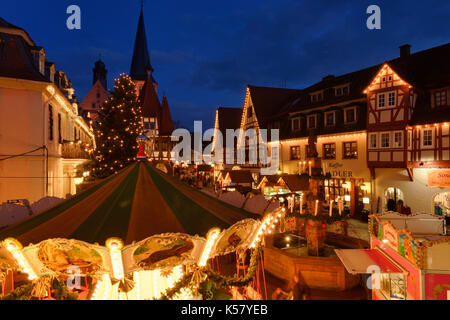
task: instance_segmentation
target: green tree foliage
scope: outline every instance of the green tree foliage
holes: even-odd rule
[[[138,102],[138,98],[136,94],[135,84],[128,75],[122,74],[120,78],[115,80],[115,84],[114,89],[110,91],[111,97],[103,104],[99,113],[99,123],[96,132],[96,140],[97,148],[95,152],[95,158],[93,174],[95,178],[103,178],[115,173],[124,168],[134,161],[139,150],[137,139],[139,135],[143,132],[142,119],[142,112]]]

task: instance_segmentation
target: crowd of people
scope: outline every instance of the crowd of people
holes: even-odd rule
[[[210,187],[214,187],[213,184],[213,180],[210,174],[205,172],[197,172],[193,171],[181,170],[176,168],[174,171],[176,177],[177,177],[183,182],[193,187],[200,188]]]

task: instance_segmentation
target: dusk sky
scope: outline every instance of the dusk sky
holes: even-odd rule
[[[308,86],[330,74],[338,75],[374,65],[398,57],[400,44],[412,44],[412,53],[450,42],[450,1],[330,1],[316,0],[294,1],[284,0],[170,1],[146,1],[144,6],[145,24],[155,79],[159,84],[159,94],[166,92],[174,120],[179,120],[183,126],[193,129],[193,120],[204,120],[203,129],[213,127],[215,109],[220,106],[229,107],[243,107],[246,84],[279,87],[300,88]],[[0,17],[26,30],[37,44],[45,49],[48,60],[56,63],[56,68],[65,71],[72,81],[80,103],[92,85],[92,69],[95,61],[101,56],[108,69],[108,85],[110,90],[114,80],[121,72],[129,73],[140,8],[139,0],[116,1],[70,0],[23,0],[19,1],[0,1]],[[80,6],[82,15],[81,30],[66,29],[67,7],[73,4]],[[381,30],[366,29],[367,7],[373,3],[381,7]]]

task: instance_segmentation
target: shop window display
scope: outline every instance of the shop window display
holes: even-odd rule
[[[384,194],[385,198],[385,209],[388,211],[396,211],[396,206],[398,201],[400,200],[405,201],[403,192],[399,189],[394,187],[390,187],[386,189]]]
[[[450,217],[450,192],[446,192],[442,193],[436,194],[433,200],[434,213],[437,215]]]

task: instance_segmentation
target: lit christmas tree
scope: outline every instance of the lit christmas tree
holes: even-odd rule
[[[136,94],[135,84],[128,75],[122,74],[119,79],[116,79],[114,88],[111,92],[111,97],[103,104],[99,113],[99,120],[98,127],[96,131],[96,140],[97,148],[95,152],[95,162],[93,171],[93,175],[98,178],[103,178],[115,173],[124,168],[136,160],[136,156],[139,149],[137,138],[143,131],[142,118],[142,112],[138,102],[138,98]]]

